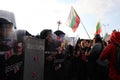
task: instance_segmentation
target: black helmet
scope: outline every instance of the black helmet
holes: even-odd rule
[[[11,40],[16,40],[17,38],[16,39],[16,34],[12,23],[7,20],[3,18],[0,18],[0,40],[10,39]]]

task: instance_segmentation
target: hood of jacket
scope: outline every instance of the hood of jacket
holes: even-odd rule
[[[112,32],[110,36],[110,40],[111,42],[115,42],[120,44],[120,32],[116,31],[114,32]]]

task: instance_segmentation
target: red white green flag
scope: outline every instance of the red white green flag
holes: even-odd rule
[[[96,26],[96,34],[100,34],[102,31],[101,25],[99,21]]]
[[[75,32],[78,27],[80,22],[80,18],[73,7],[72,6],[68,17],[68,18],[66,22],[67,26],[70,26],[68,27],[72,28],[73,32]]]

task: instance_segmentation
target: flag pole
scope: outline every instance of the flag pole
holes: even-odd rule
[[[91,39],[86,29],[81,20],[80,19],[82,26],[83,24],[83,27],[85,30],[89,38],[90,39]]]
[[[74,47],[76,43],[75,42],[75,34],[74,32],[73,43]]]

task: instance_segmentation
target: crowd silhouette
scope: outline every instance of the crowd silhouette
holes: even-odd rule
[[[45,65],[44,72],[44,80],[120,80],[120,74],[118,74],[112,78],[110,65],[112,65],[110,61],[112,60],[108,58],[105,59],[103,56],[105,53],[106,47],[111,44],[111,40],[106,41],[99,35],[101,34],[95,34],[94,38],[92,40],[88,39],[82,39],[78,38],[76,43],[75,45],[67,44],[64,40],[64,36],[61,36],[62,34],[56,37],[56,39],[53,39],[52,34],[52,30],[46,29],[40,33],[40,37],[41,39],[45,39],[45,62],[44,67]],[[117,31],[120,36],[120,32],[118,31]],[[115,31],[111,32],[114,33]],[[114,37],[111,38],[114,39]],[[115,78],[116,77],[118,78]]]

